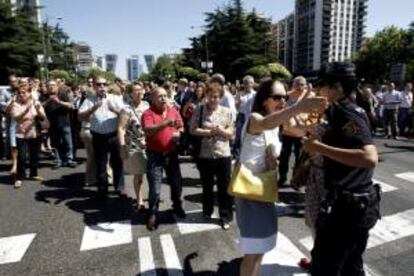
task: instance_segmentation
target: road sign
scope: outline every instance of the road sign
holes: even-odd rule
[[[390,74],[390,78],[392,81],[396,81],[396,82],[405,80],[406,70],[406,65],[404,64],[395,64],[391,66]]]

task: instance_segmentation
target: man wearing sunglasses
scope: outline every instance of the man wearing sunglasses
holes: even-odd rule
[[[95,79],[94,84],[96,95],[89,97],[84,101],[79,110],[79,116],[80,120],[90,120],[90,131],[92,135],[92,140],[95,151],[95,157],[97,168],[97,175],[98,197],[103,200],[107,198],[108,186],[108,182],[106,165],[109,157],[111,167],[113,171],[113,180],[116,191],[123,196],[124,183],[122,162],[120,155],[119,148],[117,144],[117,126],[118,116],[124,107],[122,96],[107,93],[107,82],[105,78],[99,77]]]

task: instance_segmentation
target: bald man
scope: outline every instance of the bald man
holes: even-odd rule
[[[156,229],[158,225],[158,210],[160,198],[163,170],[166,171],[168,183],[170,186],[172,205],[175,215],[181,218],[185,218],[185,213],[182,207],[181,195],[182,191],[182,178],[179,163],[177,147],[180,137],[184,130],[183,121],[178,111],[173,107],[169,105],[169,96],[164,88],[159,87],[154,89],[152,96],[152,103],[151,108],[144,112],[142,116],[142,126],[146,136],[147,154],[148,158],[147,169],[147,176],[149,187],[149,211],[147,221],[147,226],[148,230],[152,231]]]

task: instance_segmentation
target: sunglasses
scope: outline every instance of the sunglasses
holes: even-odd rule
[[[272,98],[274,100],[280,100],[284,99],[285,101],[288,100],[288,96],[286,95],[273,95],[269,97]]]
[[[95,85],[98,87],[104,87],[108,85],[105,83],[96,83]]]

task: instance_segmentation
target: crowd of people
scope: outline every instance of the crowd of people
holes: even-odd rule
[[[277,168],[278,178],[273,181],[280,187],[291,185],[295,190],[304,185],[306,196],[306,221],[315,239],[312,260],[302,259],[301,265],[311,270],[312,275],[363,275],[362,257],[368,237],[368,230],[372,228],[379,217],[379,199],[378,190],[372,181],[373,171],[379,159],[371,136],[381,134],[394,139],[412,134],[414,127],[412,114],[413,102],[412,83],[407,83],[402,91],[397,91],[394,82],[379,87],[358,83],[351,63],[332,63],[324,68],[314,86],[301,76],[294,78],[289,89],[288,84],[268,79],[260,80],[257,84],[252,76],[245,76],[241,85],[228,83],[222,74],[214,74],[206,82],[193,82],[183,78],[176,83],[168,81],[126,83],[119,78],[110,84],[104,77],[91,78],[84,84],[69,87],[63,79],[51,79],[45,82],[32,78],[10,76],[10,90],[0,92],[1,118],[1,155],[11,160],[12,183],[17,190],[27,178],[26,170],[30,169],[29,179],[40,181],[44,180],[38,173],[38,160],[41,152],[54,160],[53,170],[63,167],[75,168],[78,164],[77,153],[82,144],[86,151],[85,185],[97,187],[97,199],[105,203],[108,196],[108,187],[111,182],[120,197],[125,197],[125,174],[133,175],[133,186],[135,191],[134,206],[138,212],[147,211],[146,227],[150,231],[157,230],[161,187],[164,171],[171,189],[172,210],[177,217],[186,218],[182,197],[182,178],[180,166],[180,155],[191,155],[198,169],[202,185],[203,219],[211,222],[214,209],[214,186],[217,186],[217,199],[221,226],[223,230],[229,229],[235,212],[240,233],[240,248],[244,255],[239,275],[259,275],[262,256],[276,246],[277,228],[277,210],[274,203],[262,202],[231,196],[228,191],[236,161],[254,173]],[[148,207],[144,203],[142,189],[145,175],[148,183]],[[295,158],[295,166],[290,166],[292,152]],[[293,170],[293,177],[289,179],[289,170]]]

